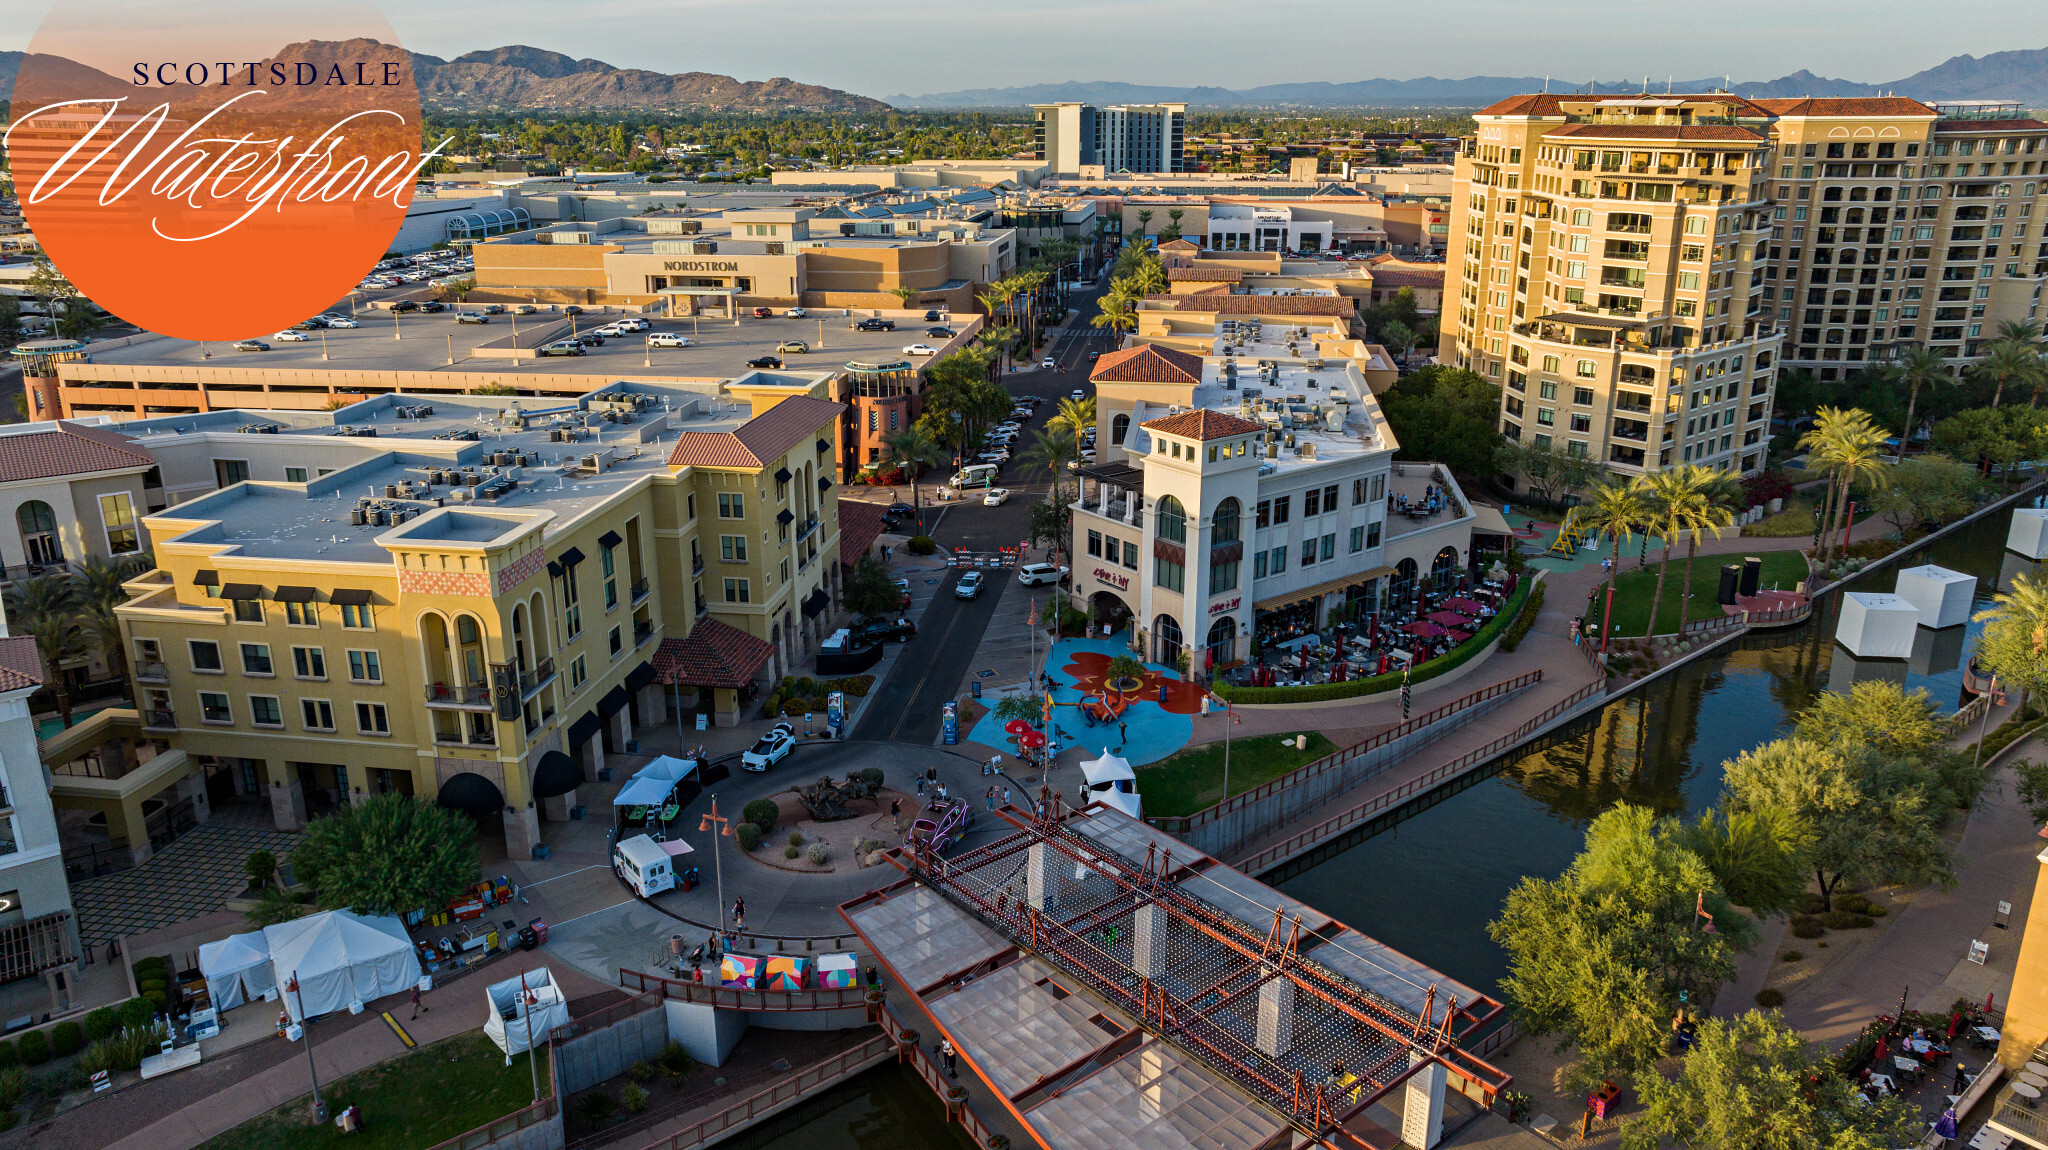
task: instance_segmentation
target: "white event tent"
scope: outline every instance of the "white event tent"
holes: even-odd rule
[[[199,967],[206,982],[212,1009],[224,1011],[257,999],[276,986],[267,938],[262,932],[249,932],[202,944],[199,950]]]
[[[1140,802],[1135,786],[1136,775],[1127,760],[1113,754],[1105,747],[1101,758],[1083,761],[1080,765],[1084,774],[1086,795],[1088,800],[1111,806],[1134,818],[1139,818]]]
[[[571,1021],[565,995],[553,981],[549,968],[545,966],[526,971],[521,977],[515,977],[486,987],[490,1010],[484,1029],[489,1037],[509,1056],[527,1050],[531,1043],[544,1043],[552,1030]]]
[[[412,988],[423,975],[417,954],[399,918],[395,916],[365,916],[346,910],[324,912],[265,928],[275,980],[288,1011],[295,1020],[327,1014]],[[296,975],[298,991],[289,989]]]

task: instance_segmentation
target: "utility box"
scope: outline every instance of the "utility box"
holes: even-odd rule
[[[1906,659],[1911,656],[1920,614],[1913,604],[1894,594],[1849,592],[1844,594],[1835,639],[1850,653],[1860,658]]]
[[[2048,556],[2048,510],[2021,508],[2013,512],[2006,543],[2007,549],[2018,553],[2030,559],[2038,560]]]
[[[1919,626],[1940,629],[1959,626],[1967,622],[1972,611],[1976,581],[1975,577],[1935,565],[1930,564],[1899,571],[1894,594],[1913,605],[1919,613]]]

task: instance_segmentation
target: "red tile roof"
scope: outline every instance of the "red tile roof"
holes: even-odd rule
[[[1424,270],[1387,268],[1374,268],[1371,273],[1374,286],[1378,288],[1392,287],[1397,289],[1403,287],[1442,289],[1445,281],[1445,273],[1441,270]]]
[[[698,620],[687,638],[663,640],[653,660],[657,675],[663,683],[693,686],[738,688],[745,685],[775,654],[774,644],[707,616]]]
[[[1119,382],[1185,384],[1200,384],[1202,371],[1202,357],[1168,348],[1147,344],[1103,355],[1090,373],[1091,382]]]
[[[1227,315],[1280,315],[1351,316],[1357,313],[1351,298],[1342,296],[1237,295],[1215,293],[1148,295],[1146,300],[1173,303],[1179,310]]]
[[[1199,250],[1197,245],[1184,238],[1178,238],[1158,245],[1158,251],[1192,251]]]
[[[53,430],[0,436],[0,483],[153,466],[156,461],[133,445],[132,441],[117,432],[60,420]]]
[[[34,639],[28,636],[0,638],[0,691],[9,691],[40,686],[44,678],[44,671]]]
[[[1204,441],[1264,431],[1264,425],[1226,413],[1205,409],[1198,409],[1147,421],[1141,425],[1145,429],[1177,437]]]
[[[1558,96],[1549,94],[1525,94],[1508,98],[1480,110],[1476,115],[1506,116],[1510,115],[1533,116],[1556,116],[1563,115]]]
[[[1696,103],[1721,103],[1729,105],[1733,114],[1761,116],[1767,114],[1760,102],[1724,93],[1675,93],[1668,95],[1649,93],[1603,93],[1595,95],[1583,93],[1530,93],[1507,98],[1479,111],[1476,116],[1565,116],[1564,104],[1611,103],[1632,103],[1644,100],[1684,100]]]
[[[1916,100],[1894,97],[1865,97],[1861,98],[1798,98],[1760,99],[1753,102],[1775,116],[1855,117],[1880,116],[1935,116],[1934,109]]]
[[[1240,282],[1244,274],[1240,269],[1217,268],[1203,268],[1176,266],[1167,268],[1169,281],[1207,281]]]
[[[836,504],[839,520],[840,560],[843,565],[853,566],[866,554],[883,531],[883,509],[880,505],[841,498]]]
[[[766,412],[743,423],[732,432],[682,432],[667,462],[671,467],[694,466],[740,468],[756,468],[782,456],[805,441],[819,435],[848,405],[802,395],[782,400]],[[828,428],[822,433],[829,442],[837,436]]]
[[[1547,136],[1587,137],[1599,139],[1656,139],[1763,142],[1766,137],[1754,130],[1736,125],[1665,125],[1580,123],[1563,125],[1545,132]]]

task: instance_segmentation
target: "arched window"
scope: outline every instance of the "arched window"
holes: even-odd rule
[[[1404,603],[1413,598],[1418,571],[1418,565],[1413,558],[1404,558],[1398,561],[1390,581],[1390,604]]]
[[[1153,628],[1155,657],[1156,662],[1171,666],[1176,662],[1182,648],[1183,636],[1176,620],[1170,615],[1162,614],[1156,617]]]
[[[1186,513],[1184,507],[1175,497],[1165,496],[1157,503],[1157,537],[1170,542],[1184,545],[1186,541]]]
[[[1213,520],[1212,543],[1217,544],[1236,542],[1240,540],[1241,503],[1235,498],[1230,496],[1219,503],[1215,510]]]
[[[1455,548],[1447,546],[1441,550],[1434,559],[1431,571],[1431,579],[1435,589],[1441,591],[1450,589],[1456,584],[1459,572],[1459,558]]]
[[[486,674],[481,629],[474,616],[462,615],[457,618],[456,636],[460,657],[460,666],[466,685],[480,685],[486,682]]]
[[[31,500],[21,504],[17,511],[17,523],[27,563],[37,565],[61,563],[63,559],[54,513],[48,504],[39,500]]]
[[[1130,416],[1120,412],[1113,417],[1111,425],[1111,441],[1113,445],[1122,445],[1125,440],[1130,423]]]
[[[1206,641],[1207,653],[1207,664],[1209,668],[1231,661],[1235,656],[1237,626],[1235,617],[1226,615],[1210,626]]]

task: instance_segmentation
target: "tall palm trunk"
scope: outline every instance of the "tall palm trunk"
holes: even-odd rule
[[[1904,428],[1895,458],[1902,460],[1905,449],[1912,436],[1914,427],[1913,417],[1916,404],[1919,385],[1917,381],[1909,389],[1909,399]]]
[[[1659,567],[1653,596],[1652,609],[1646,626],[1645,637],[1653,636],[1661,610],[1661,602],[1666,580],[1673,539],[1672,533],[1676,528],[1675,519],[1664,524],[1666,529],[1662,556]],[[1684,611],[1681,607],[1680,632],[1683,631]]]
[[[1680,633],[1682,634],[1689,608],[1691,594],[1690,590],[1700,533],[1696,530],[1690,534],[1687,560],[1682,581],[1682,592],[1680,612]]]

